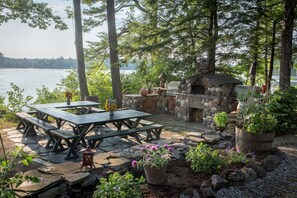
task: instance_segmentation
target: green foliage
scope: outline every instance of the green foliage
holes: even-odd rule
[[[208,173],[208,174],[219,171],[224,165],[224,161],[222,157],[221,159],[219,152],[217,150],[213,150],[206,144],[201,143],[194,147],[190,147],[190,149],[186,154],[186,160],[190,162],[191,162],[191,168],[195,171],[204,173]]]
[[[67,29],[67,25],[63,22],[61,17],[60,16],[56,16],[53,14],[53,10],[47,6],[47,3],[37,3],[32,0],[4,0],[0,1],[0,10],[1,14],[0,19],[0,25],[9,21],[9,20],[13,20],[20,19],[22,23],[26,23],[31,27],[37,27],[41,29],[45,29],[49,26],[50,26],[52,22],[55,24],[55,28],[60,29],[62,30]]]
[[[23,88],[22,90],[16,85],[12,83],[10,84],[12,89],[13,90],[11,90],[7,92],[8,96],[8,109],[12,111],[13,112],[20,112],[24,106],[28,105],[32,99],[32,98],[33,97],[29,96],[24,97],[23,94]]]
[[[227,121],[227,113],[225,112],[221,112],[219,113],[215,113],[214,117],[214,121],[217,127],[226,127]]]
[[[239,163],[247,164],[254,161],[255,159],[255,154],[251,153],[250,153],[246,155],[243,153],[238,153],[234,147],[232,148],[226,148],[224,152],[223,150],[222,156],[224,159],[226,163],[226,165],[241,164]]]
[[[167,144],[166,144],[162,146],[156,145],[158,146],[153,146],[147,145],[146,148],[143,149],[144,155],[143,157],[138,163],[139,166],[148,166],[152,168],[156,168],[160,169],[167,166],[168,164],[171,160],[171,154],[173,150],[173,148],[168,146]],[[134,161],[132,163],[133,166],[135,166]]]
[[[275,128],[275,130],[278,134],[282,134],[296,132],[297,128],[297,88],[291,87],[288,88],[288,89],[284,91],[278,90],[273,93],[269,98],[268,107],[270,112],[272,112],[274,116],[275,116],[277,120],[277,124]]]
[[[134,179],[134,176],[130,173],[128,172],[121,176],[119,173],[116,172],[110,175],[109,174],[108,180],[105,178],[101,178],[100,181],[100,185],[97,186],[97,190],[94,192],[93,197],[96,198],[100,198],[104,197],[111,198],[141,198],[142,194],[140,188],[140,184],[145,182],[145,180],[143,176],[139,178]]]
[[[244,129],[251,133],[259,134],[272,132],[274,131],[277,124],[277,120],[273,113],[269,110],[268,105],[264,103],[251,103],[240,112],[240,116],[242,119],[242,124]]]
[[[105,66],[103,66],[99,67],[98,65],[94,63],[88,70],[87,73],[87,77],[89,94],[94,96],[98,96],[99,102],[100,102],[102,107],[103,107],[107,98],[113,98],[112,95],[112,89],[111,76],[109,72]]]
[[[23,173],[17,173],[11,178],[9,178],[9,174],[13,169],[15,166],[19,166],[21,162],[24,165],[28,166],[29,164],[32,160],[32,156],[30,156],[26,154],[18,147],[15,148],[15,149],[7,153],[6,158],[2,158],[0,162],[0,197],[6,198],[15,197],[14,191],[12,189],[13,185],[17,187],[24,181],[39,182],[39,179],[35,177],[28,176],[24,176]]]
[[[131,74],[123,74],[121,75],[122,87],[123,93],[128,94],[137,94],[139,91],[143,86],[143,80],[141,76],[136,74],[137,73],[133,73]]]
[[[36,90],[37,98],[34,102],[34,103],[39,104],[48,103],[61,102],[65,101],[65,96],[63,92],[58,88],[56,88],[51,92],[48,87],[42,86],[42,88]]]

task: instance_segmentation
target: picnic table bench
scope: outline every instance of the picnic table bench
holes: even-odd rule
[[[146,141],[152,140],[154,139],[152,135],[152,132],[155,136],[156,141],[157,140],[160,139],[161,132],[163,127],[163,125],[155,124],[156,123],[148,120],[143,119],[139,121],[139,124],[143,126],[151,126],[149,125],[159,126],[154,129],[148,130],[147,132],[147,136]],[[134,122],[137,120],[135,119],[129,119],[133,122]]]
[[[49,139],[46,145],[46,148],[49,148],[51,143],[55,142],[54,141],[53,136],[48,132],[51,130],[56,129],[58,128],[54,126],[49,123],[35,117],[26,112],[20,112],[16,113],[16,115],[20,120],[19,125],[18,123],[17,129],[23,129],[24,134],[25,136],[32,135],[36,135],[36,132],[34,128],[35,126],[43,129],[45,134],[49,136]]]
[[[100,134],[95,135],[87,136],[84,138],[88,141],[88,145],[92,148],[97,148],[103,139],[116,136],[122,136],[129,135],[135,138],[140,144],[142,143],[137,134],[139,132],[147,132],[147,134],[151,134],[149,133],[154,130],[159,130],[161,131],[163,127],[163,125],[158,124],[154,124],[152,125],[151,125],[140,127],[123,130],[116,131],[112,131]]]
[[[52,150],[54,152],[62,150],[64,150],[64,148],[62,144],[62,140],[64,140],[69,148],[65,158],[66,159],[76,158],[78,156],[76,152],[75,151],[76,141],[78,141],[80,137],[74,130],[70,130],[54,129],[55,130],[50,130],[49,133],[54,137],[55,141],[54,146]]]

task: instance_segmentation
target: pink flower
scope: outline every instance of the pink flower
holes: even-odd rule
[[[151,155],[150,154],[146,154],[146,156],[148,159]]]
[[[152,146],[151,149],[152,151],[156,151],[157,149],[157,147],[156,146]]]
[[[146,145],[146,148],[151,148],[151,146],[150,145]]]
[[[162,146],[167,149],[169,147],[167,146],[169,145],[165,144]]]
[[[132,162],[132,167],[136,167],[137,166],[137,162],[138,161],[134,160]]]
[[[168,147],[168,151],[173,151],[173,148],[172,147]]]

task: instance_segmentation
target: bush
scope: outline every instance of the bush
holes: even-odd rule
[[[134,177],[131,173],[127,172],[127,173],[121,176],[119,173],[115,172],[108,177],[108,181],[106,178],[101,178],[100,181],[100,185],[97,186],[97,190],[94,192],[93,197],[96,198],[108,197],[109,198],[138,198],[142,197],[142,194],[140,188],[140,184],[145,182],[145,180],[143,177],[134,179]]]
[[[287,133],[296,132],[297,128],[297,89],[293,87],[289,87],[288,89],[284,91],[278,90],[273,93],[270,97],[268,103],[268,107],[271,112],[275,115],[277,120],[277,124],[275,128],[275,130],[278,135]]]
[[[217,150],[212,150],[208,145],[201,143],[195,147],[191,147],[190,149],[186,154],[186,160],[191,162],[191,168],[195,171],[197,172],[208,173],[208,174],[219,171],[224,165],[224,161]]]

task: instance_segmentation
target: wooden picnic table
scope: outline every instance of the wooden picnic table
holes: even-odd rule
[[[69,147],[66,159],[69,159],[78,156],[75,150],[76,147],[79,143],[81,141],[85,144],[84,138],[95,126],[100,125],[104,125],[108,123],[111,123],[115,125],[120,133],[123,125],[124,125],[130,129],[135,128],[138,126],[140,120],[152,114],[147,113],[129,109],[125,110],[115,111],[114,116],[110,116],[108,112],[96,113],[77,115],[64,111],[60,108],[65,108],[65,104],[63,105],[55,105],[51,104],[47,105],[44,104],[40,105],[29,105],[37,111],[37,115],[40,119],[44,119],[45,117],[50,116],[56,120],[57,126],[59,129],[65,122],[69,122],[73,127],[73,132],[69,132],[62,130],[53,130],[52,133],[57,136],[61,136],[59,140],[55,142],[59,144],[54,146],[54,151],[62,147],[61,142],[61,137],[65,139]],[[81,104],[80,102],[76,104]],[[133,121],[130,120],[133,119]]]

